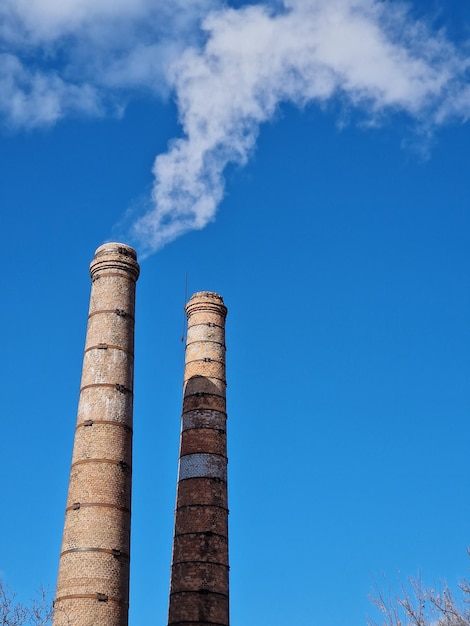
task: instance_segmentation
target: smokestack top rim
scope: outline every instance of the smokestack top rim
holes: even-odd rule
[[[188,319],[192,313],[204,311],[204,310],[217,312],[225,317],[227,314],[227,308],[224,303],[223,297],[218,293],[210,291],[198,291],[193,294],[187,303],[185,309]]]
[[[223,297],[219,294],[215,292],[209,291],[198,291],[193,294],[190,299],[189,302],[196,299],[202,299],[211,298],[220,300],[221,303],[223,303]]]
[[[105,254],[115,253],[120,255],[129,256],[135,260],[137,260],[137,254],[134,248],[127,244],[118,242],[108,242],[103,244],[96,249],[94,256],[95,259]]]
[[[98,247],[90,266],[90,275],[93,282],[99,274],[119,271],[124,272],[137,282],[140,272],[140,267],[137,261],[137,255],[135,250],[127,244],[116,242],[109,242]]]

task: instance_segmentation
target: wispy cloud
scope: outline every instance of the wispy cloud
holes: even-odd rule
[[[4,0],[0,5],[0,50],[5,51],[0,56],[0,119],[10,127],[33,127],[52,123],[67,115],[76,113],[95,115],[116,111],[116,102],[125,103],[130,96],[143,90],[160,95],[168,93],[167,69],[188,45],[197,45],[201,36],[198,26],[203,16],[218,5],[218,0],[173,0],[169,3],[150,0],[60,0]]]
[[[470,110],[465,75],[468,64],[440,33],[433,34],[424,24],[411,20],[404,6],[371,0],[289,0],[277,11],[265,5],[256,5],[236,10],[226,9],[209,14],[203,24],[208,39],[203,47],[187,49],[173,64],[170,79],[176,93],[183,137],[172,142],[167,153],[157,156],[154,166],[153,208],[133,226],[133,234],[149,254],[188,230],[202,228],[213,219],[224,192],[223,172],[228,163],[245,163],[255,144],[260,125],[272,117],[281,102],[291,102],[301,107],[311,103],[323,103],[337,96],[355,106],[371,121],[387,112],[404,111],[428,128],[452,115],[466,119]]]
[[[47,72],[26,68],[16,56],[9,54],[0,54],[0,112],[10,127],[34,127],[52,124],[66,115],[72,113],[83,113],[91,115],[99,115],[102,109],[96,89],[92,86],[85,83],[75,84],[65,81],[54,72]]]
[[[183,135],[170,143],[168,151],[156,157],[153,171],[155,177],[150,210],[133,224],[130,235],[144,253],[150,254],[187,231],[204,227],[214,216],[224,193],[224,171],[228,163],[244,164],[254,148],[261,123],[271,119],[282,102],[289,102],[301,107],[311,104],[322,104],[337,98],[354,107],[371,123],[395,111],[405,112],[427,131],[451,119],[466,121],[470,114],[469,64],[465,57],[442,33],[413,18],[403,3],[372,0],[287,0],[270,4],[256,4],[233,10],[217,0],[175,0],[164,2],[141,0],[4,0],[0,9],[0,38],[8,52],[0,57],[0,116],[11,124],[29,126],[50,123],[74,111],[93,115],[105,113],[108,100],[124,99],[144,89],[156,94],[175,93]]]

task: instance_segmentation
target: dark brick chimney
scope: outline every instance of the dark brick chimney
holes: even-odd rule
[[[229,584],[226,427],[225,326],[226,308],[220,295],[209,292],[199,292],[193,295],[186,307],[188,322],[185,367],[183,409],[172,565],[168,626],[229,626]]]

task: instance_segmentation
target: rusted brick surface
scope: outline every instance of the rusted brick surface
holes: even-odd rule
[[[176,510],[168,626],[180,626],[229,625],[228,531],[226,425],[225,403],[226,393],[225,360],[225,319],[227,311],[220,296],[211,292],[198,292],[192,296],[186,308],[188,320],[179,476]]]
[[[183,431],[181,439],[181,455],[202,452],[213,453],[226,456],[226,432],[218,429],[199,428]]]

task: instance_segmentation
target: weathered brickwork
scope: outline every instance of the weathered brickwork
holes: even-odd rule
[[[209,562],[218,563],[221,555],[224,554],[224,561],[225,563],[228,555],[228,538],[223,535],[218,535],[211,531],[203,533],[194,533],[182,534],[177,537],[174,542],[174,551],[173,556],[175,562],[180,562],[189,557],[192,562]]]
[[[200,429],[205,428],[221,430],[225,432],[226,416],[224,412],[207,409],[201,409],[184,411],[184,419],[182,423],[182,431],[193,429]]]
[[[225,456],[226,452],[226,435],[225,430],[202,428],[194,429],[183,431],[181,439],[181,455],[189,454],[199,452],[213,452]]]
[[[183,400],[183,413],[204,409],[221,412],[221,414],[225,414],[226,403],[225,398],[225,388],[223,396],[221,393],[212,393],[209,391],[204,390],[200,391],[194,391],[192,394],[188,393]],[[192,388],[196,387],[196,385],[192,384]],[[201,384],[203,380],[201,379]],[[188,392],[192,389],[190,388]]]
[[[188,318],[179,473],[172,564],[168,626],[229,626],[229,579],[227,485],[225,344],[225,321],[227,310],[220,295],[209,292],[198,292],[192,296],[186,308]]]
[[[221,480],[208,480],[205,478],[194,478],[190,480],[181,481],[178,486],[178,504],[180,508],[195,505],[210,505],[215,507],[224,508],[226,505],[226,497],[227,487],[225,482]]]
[[[175,626],[194,626],[200,624],[215,626],[226,626],[229,609],[229,598],[224,594],[197,592],[176,592],[171,594],[170,601],[169,619],[171,624]],[[188,615],[196,619],[189,620]]]
[[[131,496],[133,382],[135,285],[139,274],[135,251],[125,244],[109,243],[98,248],[90,267],[92,287],[78,411],[55,604],[53,626],[127,626],[128,619]]]

